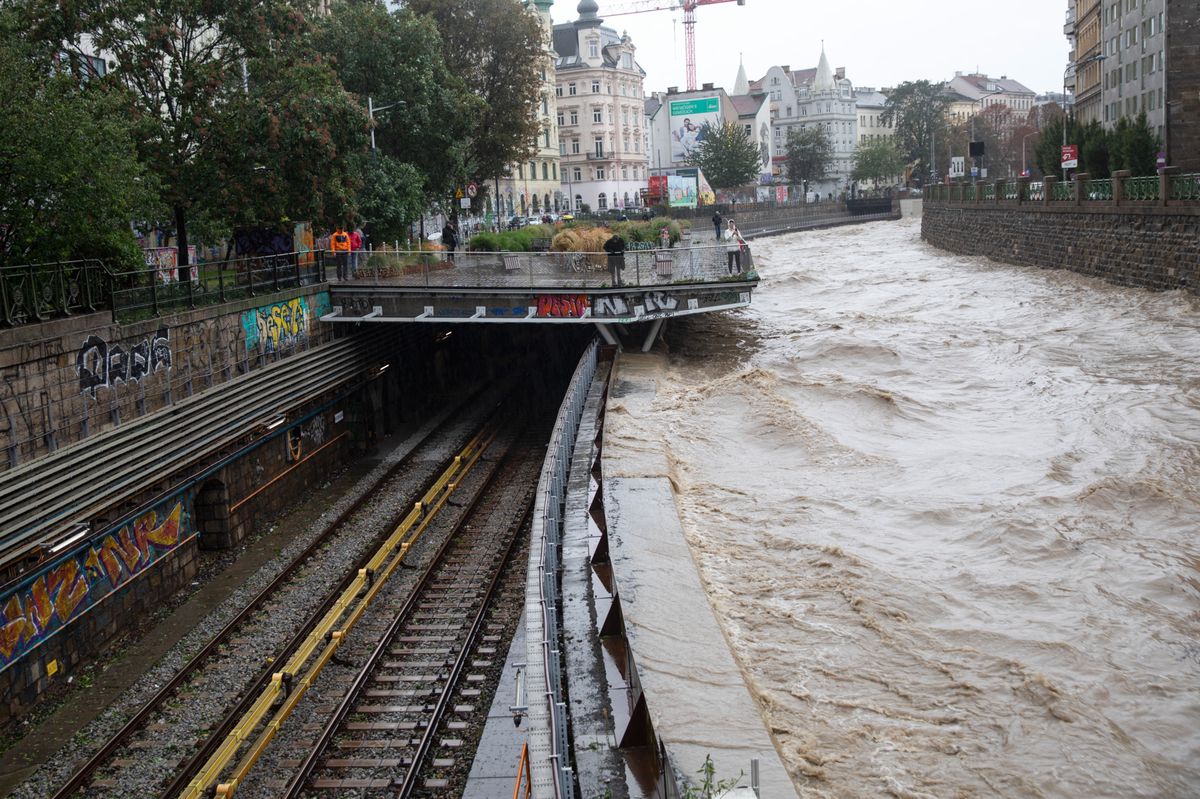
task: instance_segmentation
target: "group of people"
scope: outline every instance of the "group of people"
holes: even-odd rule
[[[338,280],[352,279],[356,276],[358,264],[358,254],[362,251],[364,243],[364,236],[361,228],[357,227],[349,233],[343,226],[339,225],[330,236],[330,249],[334,255],[337,268],[337,276]]]

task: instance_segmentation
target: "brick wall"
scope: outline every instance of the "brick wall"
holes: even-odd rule
[[[1143,207],[1126,209],[1007,207],[947,204],[926,201],[923,211],[922,238],[936,247],[963,255],[985,256],[1019,265],[1067,269],[1120,284],[1159,290],[1182,289],[1200,293],[1200,209]]]

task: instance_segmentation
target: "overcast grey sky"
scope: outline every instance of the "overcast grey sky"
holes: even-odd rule
[[[754,0],[747,0],[744,7],[734,1],[697,8],[697,41],[698,83],[712,82],[731,91],[737,73],[739,53],[743,56],[750,81],[760,77],[775,63],[796,69],[817,66],[822,39],[832,68],[843,67],[854,84],[878,88],[916,79],[947,80],[957,71],[976,71],[1017,79],[1038,93],[1060,90],[1069,47],[1063,34],[1066,0]],[[629,33],[638,49],[638,60],[647,72],[645,91],[663,91],[669,86],[686,87],[682,11],[662,11],[606,18],[606,25]],[[669,6],[678,0],[599,0],[601,18],[606,11],[621,7]],[[551,11],[555,24],[576,19],[578,0],[556,0]]]

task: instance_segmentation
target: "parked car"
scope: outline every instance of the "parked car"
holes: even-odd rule
[[[1036,181],[1028,183],[1027,195],[1028,199],[1039,201],[1044,198],[1044,185],[1042,181]]]

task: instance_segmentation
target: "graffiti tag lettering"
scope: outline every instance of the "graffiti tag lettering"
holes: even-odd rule
[[[243,313],[242,318],[246,349],[250,351],[261,345],[267,352],[275,352],[281,348],[291,346],[305,339],[308,333],[309,306],[307,300],[302,296],[287,301],[257,308]]]
[[[587,295],[539,295],[536,302],[537,310],[537,316],[543,318],[583,318],[589,307],[589,299]]]
[[[80,392],[96,396],[96,390],[101,387],[115,387],[118,382],[135,382],[158,370],[172,367],[172,357],[168,328],[162,326],[154,335],[130,346],[128,350],[119,343],[109,344],[102,338],[93,334],[85,340],[76,357],[76,368],[80,381]]]
[[[646,311],[650,313],[676,310],[679,304],[679,300],[677,296],[664,292],[648,292],[644,298],[644,303]]]
[[[97,604],[188,539],[190,526],[184,512],[182,498],[177,498],[143,515],[109,534],[86,550],[54,565],[24,581],[0,600],[0,669],[6,668],[87,609]]]

